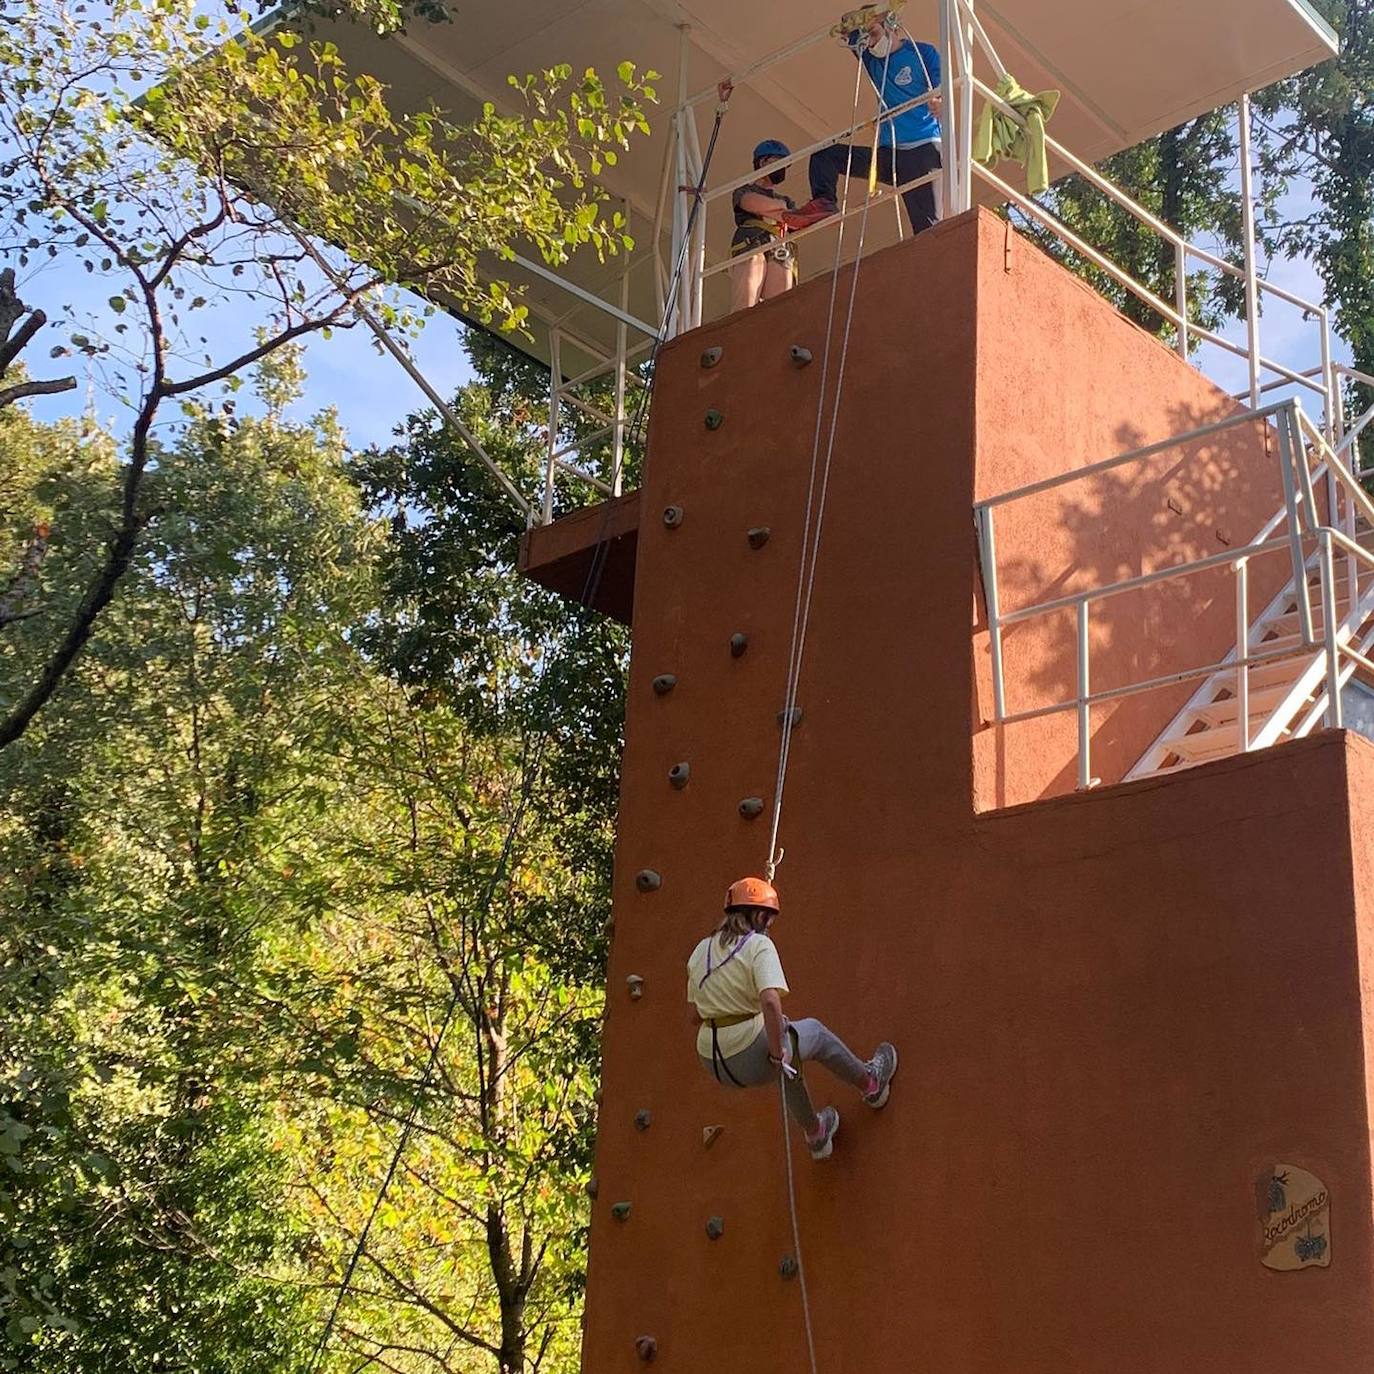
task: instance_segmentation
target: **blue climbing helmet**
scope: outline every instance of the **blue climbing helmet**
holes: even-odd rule
[[[774,139],[768,139],[759,143],[753,151],[753,168],[758,170],[766,158],[785,158],[790,156],[790,149],[781,141]],[[786,173],[785,169],[769,175],[769,180],[773,185],[784,181]]]

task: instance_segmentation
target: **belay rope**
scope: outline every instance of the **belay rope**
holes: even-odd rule
[[[827,313],[819,393],[810,464],[802,544],[790,644],[780,744],[765,875],[771,883],[785,854],[778,842],[798,690],[808,628],[858,284],[876,175],[882,128],[882,93],[886,88],[892,48],[890,43],[884,62],[867,195],[860,215],[860,226],[837,365],[824,458],[820,458],[838,286],[844,240],[853,157],[853,142],[848,147]],[[786,1094],[786,1063],[779,1067],[779,1086],[789,1211],[802,1307],[810,1374],[818,1374],[815,1340],[802,1250]],[[856,125],[865,66],[861,55],[856,53],[856,76],[849,127]],[[896,169],[895,127],[893,131],[893,177]]]

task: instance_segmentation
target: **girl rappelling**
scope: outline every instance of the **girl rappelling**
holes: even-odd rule
[[[688,995],[699,1020],[697,1051],[703,1067],[727,1087],[771,1086],[781,1073],[788,1110],[802,1129],[813,1159],[829,1157],[841,1118],[833,1105],[816,1112],[798,1065],[814,1060],[860,1092],[866,1105],[876,1109],[885,1105],[897,1066],[897,1053],[891,1042],[881,1042],[868,1062],[861,1061],[838,1036],[816,1018],[789,1020],[781,1011],[781,998],[789,992],[775,944],[767,934],[780,909],[777,891],[769,881],[752,876],[731,884],[726,896],[724,918],[713,933],[699,942],[688,961]]]

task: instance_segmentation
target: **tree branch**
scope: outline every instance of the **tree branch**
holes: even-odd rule
[[[0,411],[20,400],[30,396],[56,394],[72,390],[77,387],[76,378],[70,377],[44,381],[28,381],[0,390]]]

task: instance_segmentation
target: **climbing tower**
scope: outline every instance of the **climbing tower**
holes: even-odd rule
[[[908,0],[896,28],[936,45],[942,109],[941,224],[911,240],[896,189],[847,180],[839,215],[800,231],[801,286],[744,314],[725,315],[733,191],[753,179],[749,151],[760,136],[787,142],[786,189],[803,199],[810,151],[872,134],[872,93],[831,39],[835,0],[746,7],[729,0],[529,0],[378,40],[321,19],[321,33],[415,106],[511,108],[505,73],[632,60],[667,74],[653,136],[605,172],[636,242],[631,254],[551,266],[520,246],[489,269],[524,290],[532,329],[521,345],[551,371],[544,489],[514,495],[529,524],[521,565],[531,579],[633,626],[583,1362],[587,1374],[619,1371],[1005,1374],[1366,1373],[1373,1349],[1374,751],[1340,726],[1374,683],[1374,510],[1357,469],[1357,439],[1374,415],[1347,415],[1341,352],[1325,311],[1256,268],[1247,93],[1329,57],[1335,37],[1305,0]],[[811,1086],[843,1112],[834,1157],[815,1166],[798,1148],[791,1190],[777,1098],[722,1089],[697,1064],[683,981],[687,952],[717,920],[727,882],[776,860],[790,1013],[819,1015],[863,1052],[890,1037],[903,1056],[890,1104],[876,1115],[814,1071]],[[1184,238],[1093,170],[1109,154],[1237,101],[1243,264]],[[979,113],[1026,125],[1016,90],[1060,93],[1044,148],[1050,179],[1072,173],[1156,237],[1174,278],[1164,297],[1084,239],[1020,173],[973,158]],[[1242,328],[1222,335],[1196,318],[1196,274],[1235,278],[1246,304]],[[1019,232],[1027,225],[1134,303],[1159,329],[1148,334]],[[643,481],[628,483],[653,361]],[[593,438],[566,439],[570,409],[603,425]]]
[[[1078,1370],[1366,1371],[1374,1340],[1369,1050],[1374,1049],[1374,748],[1340,730],[1123,783],[1204,679],[1182,678],[1113,697],[1111,691],[1222,660],[1235,637],[1234,551],[1250,550],[1249,596],[1257,618],[1293,579],[1294,539],[1276,513],[1295,506],[1301,587],[1319,540],[1300,528],[1307,485],[1322,529],[1331,497],[1287,432],[1288,410],[1255,416],[986,211],[973,210],[838,274],[838,301],[856,287],[842,392],[834,412],[840,320],[826,357],[831,284],[824,279],[675,339],[660,355],[644,486],[609,509],[530,533],[525,571],[550,586],[583,587],[587,559],[609,549],[603,607],[634,625],[583,1369],[806,1370],[807,1352],[776,1094],[725,1091],[697,1066],[684,992],[685,955],[716,919],[727,882],[766,863],[802,555],[817,415],[835,416],[835,436],[782,811],[779,942],[797,1014],[817,1014],[863,1050],[891,1037],[904,1057],[888,1108],[876,1114],[813,1068],[812,1092],[843,1112],[834,1157],[815,1165],[798,1149],[796,1201],[818,1368],[829,1374],[915,1369],[1001,1374]],[[1078,787],[1079,708],[1011,721],[1024,704],[1074,697],[1080,685],[1076,595],[1137,582],[1090,604],[1092,780]],[[998,582],[1002,723],[997,722],[988,583]],[[996,509],[994,550],[974,513]]]

